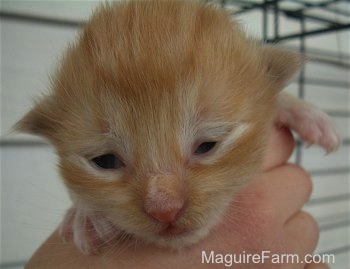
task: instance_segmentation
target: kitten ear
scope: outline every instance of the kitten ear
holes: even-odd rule
[[[57,128],[58,118],[57,120],[58,113],[55,113],[54,109],[54,105],[53,98],[47,97],[36,103],[36,105],[20,120],[13,127],[14,131],[40,136],[45,138],[52,141],[55,131]]]
[[[262,59],[263,63],[266,67],[266,71],[268,76],[269,76],[277,83],[281,86],[285,86],[296,73],[303,65],[305,61],[305,57],[297,52],[290,51],[286,49],[276,47],[272,45],[266,45],[262,47],[262,52],[263,56]]]

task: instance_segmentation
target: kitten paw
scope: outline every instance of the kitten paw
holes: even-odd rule
[[[99,253],[100,249],[108,243],[117,233],[117,229],[105,218],[99,214],[87,212],[79,209],[71,208],[66,214],[64,219],[59,228],[59,234],[64,241],[65,242],[71,242],[71,240],[81,253],[82,252],[85,255],[95,254]]]
[[[333,124],[331,119],[328,115],[317,108],[311,105],[300,100],[297,104],[289,107],[282,107],[279,112],[278,119],[278,123],[285,125],[293,130],[297,132],[301,139],[309,146],[316,144],[320,146],[325,149],[327,153],[329,153],[337,150],[341,144],[341,138]]]

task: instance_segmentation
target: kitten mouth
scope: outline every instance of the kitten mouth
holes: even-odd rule
[[[184,228],[176,226],[172,224],[169,224],[167,227],[158,233],[161,236],[168,237],[172,237],[181,236],[186,234],[190,232],[190,231]]]

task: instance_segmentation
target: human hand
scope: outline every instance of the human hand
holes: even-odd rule
[[[293,149],[294,144],[291,134],[283,128],[272,132],[263,167],[263,171],[254,181],[235,197],[223,221],[210,233],[208,237],[196,245],[177,253],[151,246],[137,245],[127,248],[118,246],[98,255],[84,256],[72,245],[62,243],[57,233],[53,234],[43,245],[32,258],[25,268],[29,269],[52,268],[138,268],[228,268],[223,264],[202,263],[202,250],[209,255],[212,250],[216,254],[259,254],[263,251],[270,251],[271,255],[284,253],[297,254],[302,260],[306,254],[312,254],[316,246],[319,234],[317,224],[311,216],[300,210],[310,196],[311,190],[311,181],[308,175],[299,167],[286,163]],[[263,263],[232,264],[233,268],[266,269],[276,268],[291,269],[324,269],[328,267],[322,264],[271,264],[271,260],[267,260]]]

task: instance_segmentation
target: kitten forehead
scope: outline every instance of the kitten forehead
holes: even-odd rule
[[[232,23],[224,12],[197,2],[189,1],[131,1],[126,3],[102,6],[88,24],[78,43],[78,47],[82,48],[91,64],[85,65],[90,68],[108,83],[112,84],[114,89],[118,89],[118,94],[128,96],[142,94],[158,94],[163,91],[171,91],[180,89],[179,83],[196,80],[201,81],[203,85],[210,84],[214,77],[217,84],[227,72],[233,74],[233,66],[240,64],[240,58],[249,58],[247,43],[238,26]],[[241,62],[250,62],[250,59],[245,59]],[[210,78],[208,74],[214,74]]]
[[[251,110],[247,109],[248,97],[259,99],[259,94],[250,95],[254,88],[252,78],[257,79],[257,50],[245,37],[238,26],[230,21],[226,13],[211,7],[189,1],[132,1],[122,4],[106,4],[101,7],[87,24],[77,43],[73,44],[66,54],[53,82],[55,98],[63,108],[67,120],[61,124],[66,130],[66,142],[80,136],[81,131],[92,136],[100,136],[103,140],[106,134],[117,136],[116,143],[131,156],[152,156],[152,160],[172,162],[183,157],[183,145],[190,147],[201,136],[206,137],[226,131],[227,126],[220,129],[211,127],[207,131],[204,124],[216,122],[247,122],[247,115]],[[76,125],[80,128],[70,128]],[[67,143],[67,148],[73,147]]]
[[[232,23],[223,11],[190,1],[130,1],[125,3],[105,4],[97,11],[87,25],[78,42],[72,45],[65,57],[54,83],[55,94],[65,103],[71,103],[73,107],[77,102],[84,112],[97,108],[90,113],[98,114],[102,120],[105,116],[103,111],[108,110],[108,124],[119,125],[118,119],[114,119],[116,114],[134,114],[139,120],[143,115],[162,114],[165,118],[164,111],[183,116],[187,113],[186,120],[191,115],[205,117],[225,111],[232,114],[232,107],[237,110],[241,105],[235,105],[232,98],[240,92],[238,83],[246,78],[241,74],[255,69],[255,51],[241,32],[238,26]],[[236,84],[234,78],[238,71],[239,77]],[[159,109],[155,111],[159,104],[164,104]]]

